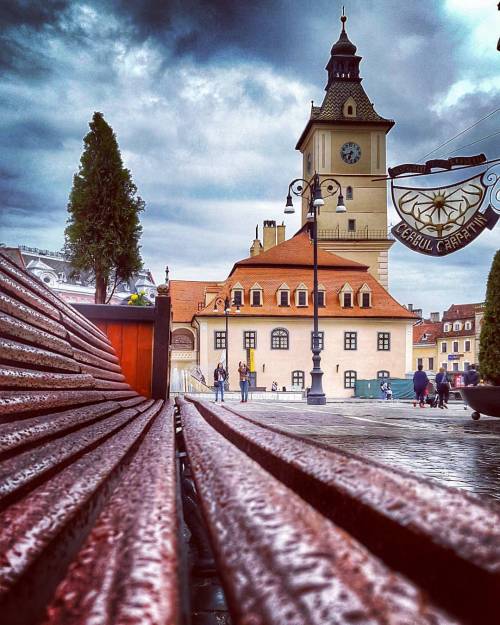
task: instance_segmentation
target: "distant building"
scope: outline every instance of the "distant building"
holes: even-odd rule
[[[70,303],[94,303],[95,286],[92,274],[86,273],[74,275],[73,269],[63,253],[21,245],[16,248],[5,248],[16,261],[22,263],[30,273],[46,284],[57,293],[66,301]],[[141,271],[126,283],[122,283],[118,285],[111,299],[111,303],[118,304],[122,303],[128,299],[132,293],[144,290],[148,299],[154,301],[156,294],[156,286],[151,272],[147,269]]]
[[[444,312],[441,321],[439,313],[431,313],[431,318],[422,320],[413,327],[413,364],[415,369],[420,363],[428,372],[435,373],[443,366],[447,371],[458,373],[467,371],[470,365],[478,362],[480,333],[484,311],[484,303],[479,303],[452,305],[448,310]]]
[[[217,282],[170,280],[173,315],[172,350],[172,367],[176,370],[197,368],[210,386],[213,379],[213,371],[219,361],[224,363],[227,349],[229,357],[230,389],[238,389],[237,365],[240,360],[253,366],[252,379],[253,386],[270,389],[273,381],[277,380],[279,388],[303,389],[310,385],[313,302],[313,249],[308,230],[302,229],[290,239],[277,244],[277,237],[273,238],[274,223],[266,223],[264,231],[264,246],[267,250],[237,262],[225,280]],[[319,296],[318,300],[322,349],[323,388],[329,397],[348,397],[353,396],[356,380],[387,377],[403,378],[412,366],[412,331],[415,315],[395,301],[369,271],[368,266],[319,249],[318,254]],[[228,321],[228,337],[225,330],[224,300],[227,296],[234,303]]]

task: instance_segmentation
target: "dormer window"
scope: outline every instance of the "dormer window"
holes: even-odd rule
[[[349,308],[353,307],[353,290],[351,286],[347,283],[343,285],[340,291],[340,305],[344,308]]]
[[[359,290],[358,295],[358,305],[363,308],[370,308],[372,304],[372,299],[371,301],[372,293],[370,288],[365,282]]]
[[[456,331],[460,331],[462,327],[462,326],[461,322],[455,322],[453,326],[453,330]]]
[[[466,321],[465,324],[465,330],[471,330],[472,328],[472,322],[468,321]]]
[[[318,307],[325,307],[326,305],[326,290],[325,288],[321,283],[318,287]]]
[[[262,306],[263,301],[262,292],[262,287],[257,283],[255,284],[254,284],[250,290],[251,304],[251,306]]]
[[[348,97],[343,106],[343,116],[346,117],[355,117],[357,113],[357,107],[356,102],[352,96]]]
[[[296,306],[300,307],[304,307],[308,305],[308,291],[306,286],[302,282],[297,288],[295,294],[295,302]]]
[[[290,306],[290,290],[287,284],[283,283],[277,290],[277,302],[278,306],[282,307],[286,307]]]
[[[449,323],[445,323],[443,328],[444,332],[449,332],[451,328],[451,325]]]
[[[242,306],[244,303],[244,290],[241,284],[238,281],[238,283],[234,285],[231,291],[231,298],[235,306]]]

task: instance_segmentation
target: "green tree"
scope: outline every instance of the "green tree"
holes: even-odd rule
[[[137,194],[137,189],[128,170],[124,167],[115,134],[100,112],[95,112],[89,125],[91,131],[84,137],[84,148],[80,161],[79,171],[75,174],[68,204],[69,217],[65,231],[65,251],[76,273],[90,270],[95,275],[95,303],[105,303],[108,287],[112,286],[110,297],[119,283],[127,280],[143,267],[138,245],[142,230],[138,216],[144,208],[144,202]]]
[[[494,257],[488,279],[483,323],[480,338],[480,344],[479,363],[481,376],[495,385],[500,385],[500,250],[498,250]]]

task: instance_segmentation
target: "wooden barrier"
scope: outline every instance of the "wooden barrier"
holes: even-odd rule
[[[75,304],[76,309],[106,334],[114,348],[119,359],[122,371],[128,384],[136,391],[147,398],[164,399],[168,396],[169,382],[169,352],[171,317],[170,297],[165,287],[160,287],[155,307],[143,307],[115,305]]]

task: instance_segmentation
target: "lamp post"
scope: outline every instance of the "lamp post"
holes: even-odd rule
[[[313,241],[313,323],[312,354],[313,368],[311,372],[311,387],[307,397],[307,404],[312,405],[323,405],[327,402],[322,386],[321,353],[318,326],[318,276],[317,241],[318,237],[317,226],[317,217],[324,202],[322,191],[323,188],[327,197],[338,194],[336,213],[343,213],[347,211],[343,201],[342,189],[340,183],[332,178],[321,180],[316,172],[311,181],[299,178],[292,181],[289,186],[284,214],[291,214],[295,212],[292,200],[292,193],[299,197],[305,197],[309,204],[306,218],[310,225],[310,231]]]
[[[231,305],[236,305],[236,313],[239,314],[240,312],[240,306],[233,301],[231,302],[228,296],[224,298],[220,297],[215,298],[214,303],[214,313],[219,313],[219,304],[223,304],[223,310],[225,317],[225,343],[226,347],[225,352],[225,366],[227,378],[227,390],[229,390],[229,359],[228,355],[229,349],[228,321],[231,310]]]

